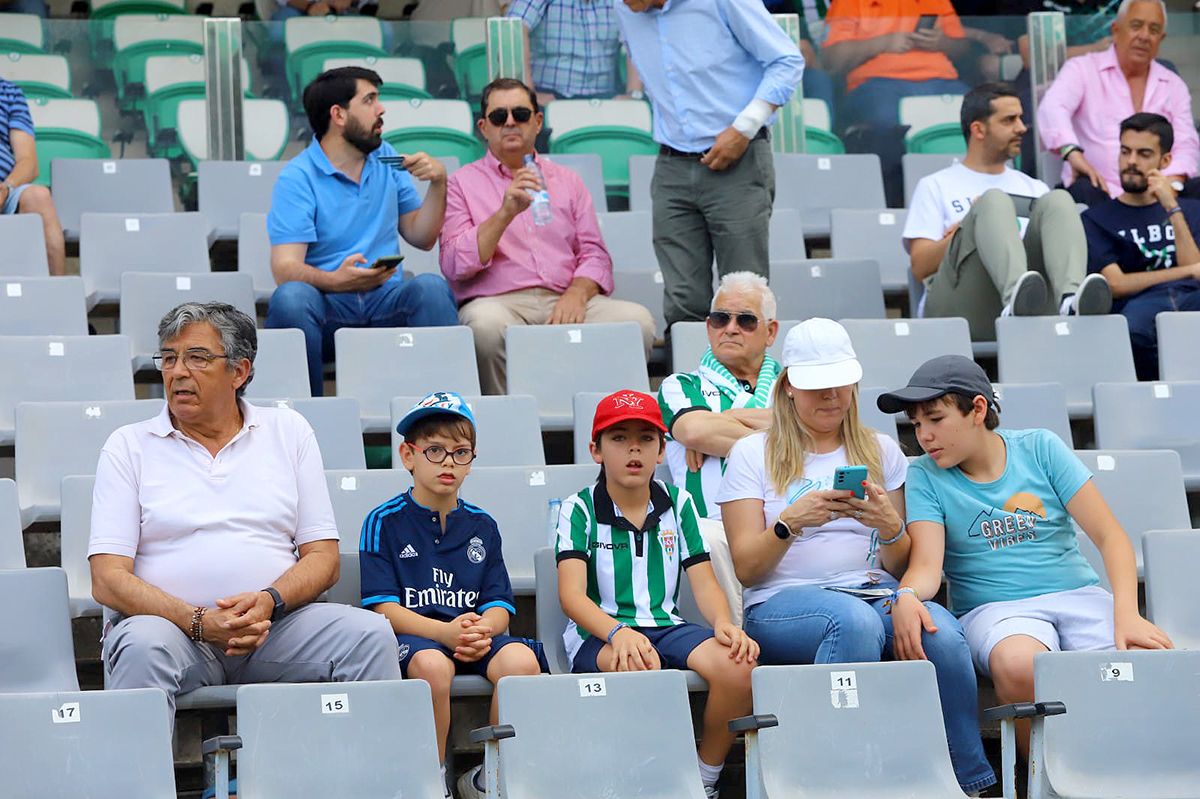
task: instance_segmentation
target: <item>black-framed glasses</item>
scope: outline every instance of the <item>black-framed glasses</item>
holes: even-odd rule
[[[173,369],[181,357],[185,366],[191,371],[202,371],[208,368],[212,361],[228,357],[224,354],[215,354],[203,349],[188,349],[181,356],[173,351],[163,351],[152,354],[152,359],[155,366],[159,371],[167,371]]]
[[[439,445],[432,445],[419,450],[431,463],[442,465],[448,455],[456,465],[468,465],[476,458],[475,450],[465,447],[449,450]]]
[[[529,121],[532,117],[534,112],[532,108],[520,106],[511,108],[494,108],[487,114],[487,118],[492,125],[498,127],[503,126],[508,120],[510,113],[514,121],[518,124],[523,124]]]
[[[724,330],[732,321],[736,321],[737,326],[744,332],[749,333],[757,329],[760,320],[756,315],[748,312],[731,313],[726,311],[711,311],[707,317],[707,325],[715,330]]]

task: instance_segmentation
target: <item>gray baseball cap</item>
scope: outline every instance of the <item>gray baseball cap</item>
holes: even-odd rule
[[[877,399],[877,408],[886,413],[896,413],[904,411],[908,406],[937,398],[949,393],[961,394],[971,397],[982,395],[987,399],[990,406],[999,414],[1000,408],[991,383],[983,369],[971,359],[958,355],[944,355],[927,361],[915,370],[906,387],[882,394]]]

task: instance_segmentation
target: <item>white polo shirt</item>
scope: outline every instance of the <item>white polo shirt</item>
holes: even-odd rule
[[[265,588],[298,561],[298,546],[314,541],[339,538],[313,428],[292,409],[257,407],[239,400],[244,422],[241,430],[215,456],[173,426],[166,406],[156,418],[122,427],[111,435],[101,451],[97,468],[88,555],[114,554],[133,558],[136,577],[192,605],[213,607],[217,598]]]

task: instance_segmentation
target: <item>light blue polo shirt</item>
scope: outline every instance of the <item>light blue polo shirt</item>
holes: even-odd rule
[[[397,156],[396,150],[386,142],[366,157],[360,182],[356,183],[333,167],[314,136],[308,148],[290,161],[280,174],[275,184],[267,224],[270,244],[304,243],[309,245],[305,262],[324,271],[335,271],[347,256],[358,251],[371,263],[378,258],[397,254],[399,250],[398,220],[400,216],[419,208],[422,203],[409,173],[381,163],[379,156]]]

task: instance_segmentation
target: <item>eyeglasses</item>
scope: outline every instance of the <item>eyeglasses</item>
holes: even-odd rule
[[[502,126],[507,122],[510,112],[513,119],[517,124],[523,124],[527,122],[531,119],[534,112],[532,108],[526,107],[515,107],[513,108],[495,108],[487,114],[487,118],[492,125],[498,127]]]
[[[468,465],[475,459],[476,453],[472,449],[464,447],[451,451],[439,445],[433,445],[417,451],[421,451],[429,462],[436,464],[443,464],[448,456],[458,465]]]
[[[189,371],[202,371],[207,369],[213,360],[228,357],[224,354],[215,354],[202,349],[189,349],[184,352],[182,356],[184,364]],[[167,371],[173,369],[181,356],[172,351],[162,351],[152,355],[152,359],[155,366],[159,371]]]
[[[724,330],[732,321],[736,321],[737,325],[743,332],[750,333],[757,329],[760,319],[752,313],[744,312],[735,314],[725,311],[711,311],[707,317],[707,325],[714,330]]]

